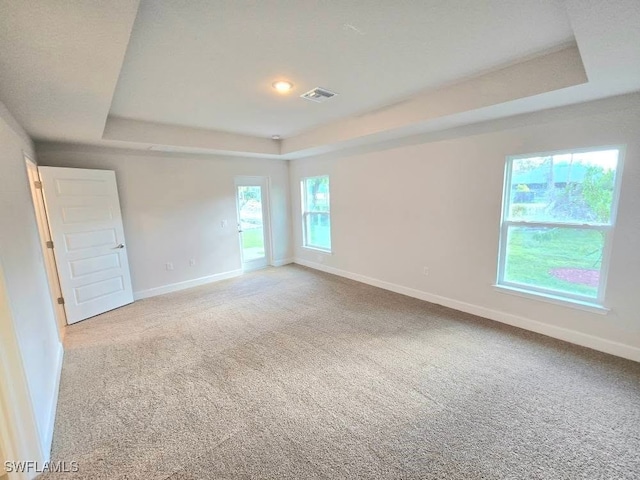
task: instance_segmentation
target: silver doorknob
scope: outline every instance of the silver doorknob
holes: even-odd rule
[[[122,243],[120,243],[120,244],[113,248],[116,249],[121,249],[125,247],[126,246]]]

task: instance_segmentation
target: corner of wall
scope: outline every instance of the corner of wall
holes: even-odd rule
[[[59,393],[64,355],[64,351],[63,344],[60,342],[55,363],[55,373],[53,391],[54,392],[51,401],[50,412],[48,424],[45,431],[41,433],[42,451],[46,461],[49,461],[53,438]]]
[[[35,146],[33,141],[24,129],[1,101],[0,102],[0,117],[14,134],[20,138],[23,143],[27,147],[25,153],[35,159]]]

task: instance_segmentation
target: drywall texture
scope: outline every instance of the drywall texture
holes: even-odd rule
[[[134,292],[138,293],[165,286],[241,269],[240,245],[236,226],[237,222],[234,177],[245,175],[270,177],[270,204],[274,262],[282,262],[292,257],[290,246],[290,225],[288,193],[288,166],[285,160],[250,159],[235,157],[219,157],[119,151],[115,149],[93,149],[70,146],[59,146],[38,151],[40,164],[51,166],[115,170],[118,185]],[[166,270],[166,263],[173,263],[174,270]],[[195,266],[190,265],[190,259],[195,259]],[[226,219],[227,227],[221,226]]]
[[[457,131],[413,138],[362,152],[297,160],[290,163],[295,259],[390,283],[498,313],[495,317],[508,314],[619,343],[627,351],[640,352],[640,279],[640,136],[640,95],[636,94],[461,129]],[[626,145],[623,180],[605,302],[612,311],[606,316],[498,292],[493,287],[496,277],[504,167],[506,155],[618,144]],[[332,236],[333,255],[327,255],[301,247],[300,196],[299,182],[302,177],[329,173],[331,184]],[[429,267],[429,276],[422,274],[425,266]]]
[[[4,106],[0,103],[0,226],[0,262],[3,266],[6,288],[21,356],[43,452],[49,454],[57,394],[58,370],[61,360],[61,348],[52,301],[50,297],[27,174],[24,153],[29,154],[33,159],[33,149],[29,139]]]

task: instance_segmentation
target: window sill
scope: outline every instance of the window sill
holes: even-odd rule
[[[599,304],[583,301],[570,299],[563,297],[547,294],[540,293],[514,287],[502,285],[493,285],[494,289],[498,292],[517,296],[555,304],[567,307],[581,310],[602,315],[607,315],[611,310]]]
[[[309,246],[303,245],[302,248],[310,250],[317,252],[323,253],[328,255],[332,255],[332,251],[318,247]]]

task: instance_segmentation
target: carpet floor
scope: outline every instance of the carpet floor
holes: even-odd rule
[[[235,279],[144,300],[69,327],[60,390],[52,461],[78,462],[78,473],[46,474],[42,478],[195,480],[199,479],[555,479],[640,479],[640,364],[615,357],[296,265],[259,271]]]

